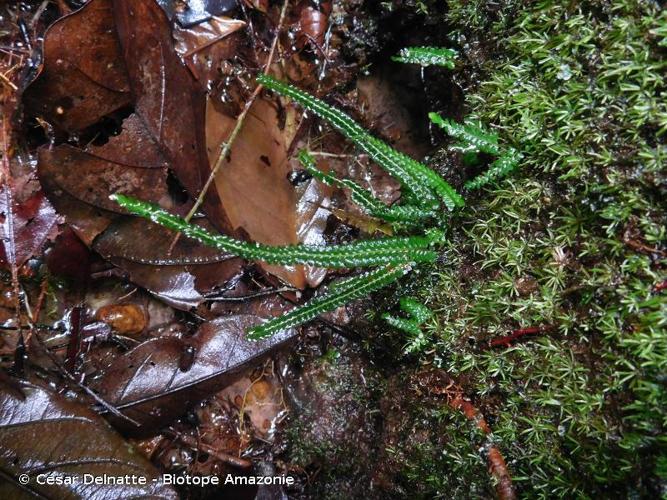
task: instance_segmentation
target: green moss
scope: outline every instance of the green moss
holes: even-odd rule
[[[431,272],[418,296],[436,312],[436,317],[425,329],[429,343],[422,358],[462,377],[471,396],[483,406],[521,494],[530,497],[593,497],[606,494],[658,496],[665,488],[667,405],[667,295],[653,289],[667,277],[658,260],[666,245],[665,170],[667,123],[667,62],[661,34],[667,29],[667,14],[651,1],[532,2],[519,12],[515,2],[501,2],[499,11],[489,12],[479,6],[488,2],[450,1],[449,19],[463,32],[493,41],[498,50],[479,63],[487,77],[466,99],[471,117],[492,127],[502,141],[525,153],[520,170],[470,199],[454,229],[441,264]],[[554,330],[504,349],[490,349],[487,341],[517,328],[550,324]],[[407,468],[427,467],[417,457]]]

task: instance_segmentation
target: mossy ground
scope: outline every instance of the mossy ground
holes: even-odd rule
[[[568,2],[502,0],[498,2],[450,0],[446,16],[451,45],[462,53],[451,82],[462,82],[466,96],[465,113],[497,132],[502,142],[523,152],[521,167],[508,178],[466,196],[468,205],[449,225],[449,243],[437,266],[427,269],[398,292],[418,297],[436,313],[424,329],[424,338],[416,342],[389,328],[366,342],[378,365],[387,362],[387,350],[377,358],[377,343],[410,345],[413,353],[400,359],[404,377],[395,393],[415,389],[413,375],[422,366],[435,366],[456,377],[493,429],[493,439],[504,454],[521,497],[667,497],[667,323],[666,258],[667,60],[667,15],[656,2],[635,0]],[[384,449],[395,496],[461,498],[492,495],[493,488],[479,447],[483,437],[459,412],[420,396],[417,389],[398,404],[406,414],[398,425],[385,421]],[[450,181],[476,174],[445,148],[433,161]],[[506,348],[489,346],[490,340],[522,327],[545,327],[541,334],[523,338]],[[422,15],[443,15],[439,2],[418,2]]]
[[[449,1],[449,21],[466,39],[461,70],[474,65],[484,74],[480,85],[467,95],[467,112],[498,132],[502,141],[523,151],[524,160],[515,175],[467,198],[468,207],[452,224],[451,242],[440,264],[429,273],[419,295],[437,314],[427,328],[427,341],[422,343],[421,362],[432,363],[463,379],[469,395],[491,422],[496,442],[504,452],[519,491],[527,497],[666,496],[667,491],[665,427],[667,423],[667,294],[658,290],[665,279],[665,171],[667,124],[667,13],[650,1],[532,2],[501,2],[490,12],[486,2]],[[478,475],[465,473],[480,468],[474,442],[464,431],[444,451],[446,460],[433,472],[432,460],[444,461],[436,452],[407,464],[403,474],[422,482],[426,474],[433,479],[431,494],[448,496],[452,489],[450,467],[462,472],[457,486],[486,480]],[[505,349],[490,348],[488,341],[520,327],[552,327],[538,337],[526,338]],[[488,49],[486,61],[478,59],[480,46]],[[441,432],[461,431],[443,426]],[[454,32],[452,42],[462,40]]]

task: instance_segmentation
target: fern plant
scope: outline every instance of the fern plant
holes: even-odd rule
[[[381,167],[398,180],[402,187],[401,203],[389,206],[376,199],[371,192],[349,179],[342,179],[318,169],[313,156],[304,150],[298,154],[304,168],[318,181],[350,191],[351,200],[369,215],[392,224],[398,231],[419,228],[424,234],[364,240],[342,245],[322,246],[304,245],[272,246],[238,240],[225,235],[214,234],[156,206],[119,193],[111,198],[131,214],[143,217],[234,256],[280,265],[306,264],[329,268],[356,268],[371,267],[375,269],[330,286],[327,294],[321,295],[283,315],[250,329],[247,333],[250,339],[261,339],[287,328],[291,328],[390,284],[408,272],[415,264],[434,261],[437,256],[436,247],[444,241],[443,222],[443,208],[451,211],[464,206],[463,198],[435,171],[374,137],[347,115],[297,88],[266,75],[259,75],[256,80],[267,88],[290,98],[329,123],[366,153]],[[497,137],[470,123],[461,125],[432,114],[431,119],[460,141],[459,150],[469,152],[484,152],[499,157],[486,174],[470,182],[467,187],[478,187],[509,172],[515,167],[520,155],[512,149],[503,150],[498,144]],[[417,347],[421,332],[420,325],[430,317],[429,310],[412,299],[403,299],[400,308],[410,315],[409,319],[385,316],[389,323],[413,335],[413,345]],[[412,48],[401,56],[408,62],[435,62],[437,58],[454,57],[446,48],[435,52],[429,48]]]
[[[206,245],[217,248],[234,256],[265,262],[269,264],[284,265],[306,264],[330,268],[371,267],[388,264],[401,264],[411,262],[429,262],[435,260],[437,253],[428,248],[442,239],[442,234],[430,232],[422,236],[394,237],[360,241],[343,245],[322,246],[306,245],[273,246],[246,242],[223,235],[215,235],[204,229],[162,209],[157,205],[139,200],[122,194],[114,194],[110,198],[132,214],[147,218],[167,228],[181,233]]]
[[[249,339],[258,340],[274,334],[284,329],[291,328],[313,319],[323,313],[344,305],[354,300],[361,298],[390,284],[406,274],[410,269],[410,265],[386,266],[347,280],[337,286],[327,294],[315,298],[306,303],[275,319],[250,329],[246,334]]]
[[[382,168],[399,181],[402,187],[410,194],[410,198],[422,209],[431,210],[437,210],[441,202],[450,210],[464,206],[463,198],[440,176],[425,165],[392,148],[370,134],[345,113],[302,91],[293,86],[267,75],[263,74],[257,77],[257,81],[266,88],[290,98],[329,123],[366,153]]]

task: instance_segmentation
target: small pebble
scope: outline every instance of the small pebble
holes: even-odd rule
[[[135,304],[113,304],[100,307],[96,314],[96,319],[104,322],[111,326],[116,333],[123,335],[135,335],[140,333],[147,327],[147,318],[143,308]]]

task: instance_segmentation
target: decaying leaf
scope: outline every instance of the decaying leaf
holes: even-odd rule
[[[225,17],[214,17],[207,21],[187,29],[182,29],[174,25],[173,35],[176,41],[175,49],[193,74],[204,88],[208,87],[219,76],[221,63],[235,56],[239,48],[239,37],[229,37],[247,25],[244,21]]]
[[[183,0],[156,0],[159,5],[163,8],[170,20],[175,18],[181,26],[186,27],[204,22],[215,16],[225,13],[233,9],[237,6],[237,0],[188,0],[185,6]]]
[[[5,266],[14,265],[19,268],[31,257],[37,253],[48,238],[55,233],[58,217],[54,209],[41,191],[34,192],[28,199],[21,203],[15,196],[8,196],[7,190],[11,189],[7,184],[0,188],[0,249],[0,265]],[[12,210],[11,218],[7,211]],[[11,249],[6,247],[13,245]]]
[[[208,397],[224,387],[244,368],[259,361],[280,347],[295,339],[297,331],[290,329],[262,341],[254,342],[245,339],[245,330],[261,321],[257,316],[237,315],[225,317],[203,324],[192,337],[184,339],[172,337],[159,338],[145,342],[117,359],[100,379],[97,388],[104,398],[132,419],[142,424],[142,428],[137,431],[121,420],[115,419],[113,423],[130,432],[151,433],[187,411],[189,406]]]
[[[20,383],[18,389],[2,383],[0,387],[0,472],[4,478],[0,485],[0,497],[9,499],[30,498],[92,499],[137,498],[177,499],[175,491],[163,484],[156,469],[124,440],[100,417],[86,407],[28,383]],[[98,484],[84,484],[84,474],[117,476],[134,475],[145,478],[146,485],[132,484],[108,485],[101,489]],[[39,484],[36,477],[41,474],[43,478],[73,478],[74,484]],[[24,484],[18,480],[19,474],[28,474],[29,482]]]
[[[204,301],[206,295],[235,277],[240,277],[243,271],[243,261],[200,244],[188,238],[179,238],[175,246],[171,249],[176,233],[139,218],[124,218],[116,221],[95,241],[93,248],[104,257],[128,273],[131,281],[145,288],[175,308],[189,310],[196,307]],[[201,219],[199,223],[210,229],[211,225]],[[136,238],[136,234],[141,234],[142,238]]]
[[[48,177],[58,189],[81,201],[111,212],[122,212],[119,206],[109,199],[109,194],[114,192],[133,193],[138,197],[164,203],[168,197],[166,181],[167,169],[136,167],[105,160],[89,152],[65,145],[51,149],[41,148],[39,166],[41,178]],[[57,190],[53,193],[57,196],[61,194]]]
[[[153,139],[159,145],[175,175],[193,198],[197,197],[210,172],[206,148],[204,127],[206,106],[206,96],[192,75],[182,63],[175,49],[170,27],[163,10],[153,1],[114,0],[114,11],[117,32],[123,48],[123,55],[127,65],[130,84],[134,97],[135,110]],[[209,190],[202,206],[212,224],[221,231],[229,231],[230,227],[215,190]]]
[[[79,131],[95,123],[102,117],[131,103],[132,99],[128,78],[115,31],[112,0],[92,0],[82,9],[60,19],[46,33],[44,43],[44,64],[39,76],[25,92],[23,96],[24,105],[30,114],[42,117],[55,126],[69,132]]]

